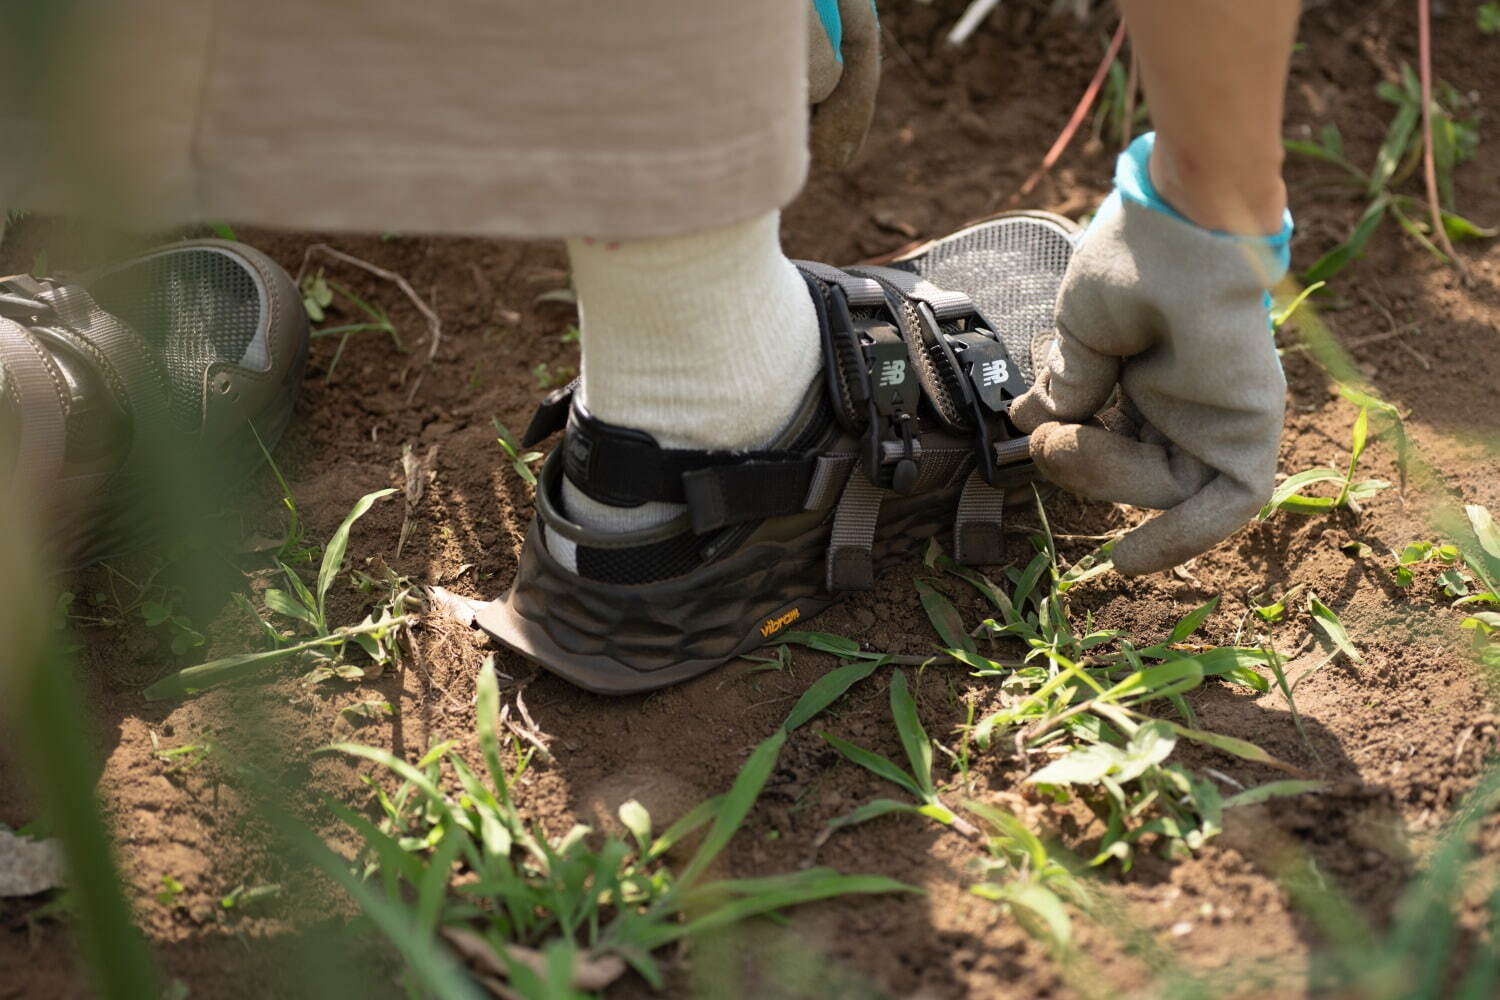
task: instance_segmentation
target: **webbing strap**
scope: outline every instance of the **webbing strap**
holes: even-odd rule
[[[973,566],[994,565],[1003,561],[1005,547],[1003,533],[1004,491],[989,484],[977,468],[968,477],[960,496],[955,520],[954,537],[955,560],[961,564]]]
[[[885,491],[872,484],[867,475],[850,475],[836,509],[831,534],[827,565],[827,588],[832,591],[869,590],[874,584],[872,553],[875,532]]]
[[[111,314],[101,309],[87,291],[75,285],[54,285],[37,295],[37,299],[50,305],[60,323],[74,334],[69,341],[88,353],[116,399],[126,406],[140,428],[160,429],[164,424],[170,401],[168,377],[157,352],[135,331]]]
[[[592,499],[615,506],[636,506],[647,501],[689,503],[686,481],[689,474],[702,471],[713,475],[697,479],[699,494],[709,506],[704,512],[705,524],[715,519],[715,492],[721,491],[712,480],[719,477],[726,484],[723,489],[785,490],[788,497],[795,493],[796,505],[789,509],[798,511],[813,470],[813,458],[782,450],[703,450],[662,448],[651,434],[599,421],[574,401],[564,445],[564,471],[571,482]],[[730,468],[748,464],[760,464],[761,480],[736,479]],[[774,482],[789,476],[796,480],[795,486]]]
[[[848,271],[817,262],[799,260],[794,262],[803,272],[842,289],[850,307],[869,308],[885,305],[886,301],[884,290],[878,282],[869,277],[858,275]]]
[[[957,319],[975,312],[975,305],[968,295],[960,291],[940,289],[928,280],[913,272],[895,268],[871,265],[850,268],[853,273],[879,280],[898,290],[905,296],[927,304],[937,319],[944,322]]]
[[[575,378],[562,388],[555,390],[543,399],[527,427],[520,442],[522,448],[530,448],[565,428],[574,396],[582,378]]]
[[[715,466],[682,473],[681,481],[694,533],[702,534],[730,525],[802,512],[817,467],[814,459],[795,459],[784,461],[748,461],[741,464]]]
[[[851,453],[818,456],[803,505],[804,510],[819,510],[828,508],[834,505],[854,467],[856,456]]]
[[[67,390],[45,359],[45,350],[19,324],[0,317],[0,362],[20,404],[21,420],[16,468],[11,484],[14,489],[45,489],[55,482],[65,460],[66,444],[66,412],[64,400]],[[40,503],[44,499],[33,494],[33,499]]]

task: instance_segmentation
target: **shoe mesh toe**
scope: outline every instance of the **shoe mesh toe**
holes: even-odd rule
[[[171,383],[171,418],[186,431],[197,427],[201,419],[204,376],[210,364],[227,363],[252,370],[265,370],[269,362],[265,337],[263,292],[253,273],[233,255],[213,248],[182,248],[153,255],[101,278],[91,290],[100,307],[119,317],[160,350]]]

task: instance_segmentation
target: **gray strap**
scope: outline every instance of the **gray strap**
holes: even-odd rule
[[[905,296],[927,304],[940,322],[955,319],[975,311],[974,302],[962,291],[940,289],[925,278],[913,272],[895,268],[876,266],[860,266],[849,269],[854,274],[879,279],[898,289]]]
[[[991,485],[977,469],[969,474],[960,496],[955,522],[954,539],[955,560],[959,563],[972,566],[997,564],[1003,561],[1005,549],[1003,533],[1004,491]]]
[[[820,510],[833,506],[850,475],[857,457],[851,454],[832,454],[818,457],[813,475],[804,504],[804,510]]]
[[[54,369],[47,363],[44,349],[20,325],[0,317],[0,363],[15,393],[21,415],[19,443],[13,487],[31,492],[35,499],[37,491],[49,489],[62,469],[66,450],[66,387],[60,383]]]
[[[58,319],[75,334],[73,342],[88,352],[116,399],[127,406],[140,427],[161,428],[169,406],[170,388],[166,373],[156,351],[135,331],[111,314],[100,309],[90,294],[77,285],[56,285],[36,297],[51,305]]]
[[[854,307],[873,307],[885,303],[885,292],[878,282],[869,277],[858,276],[847,271],[817,262],[800,260],[794,262],[800,269],[828,283],[837,285],[843,290],[850,305]]]
[[[874,584],[872,549],[884,492],[856,469],[850,475],[835,512],[830,541],[827,570],[827,586],[830,591],[869,590]]]

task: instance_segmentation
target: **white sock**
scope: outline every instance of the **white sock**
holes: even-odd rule
[[[778,211],[749,221],[689,236],[622,242],[573,239],[567,242],[580,309],[583,405],[601,421],[648,432],[664,447],[711,449],[755,448],[772,440],[789,422],[821,364],[821,346],[815,310],[805,281],[780,250]],[[681,505],[653,502],[631,508],[610,507],[589,498],[564,479],[563,504],[569,518],[595,530],[626,531],[662,524],[680,512]]]

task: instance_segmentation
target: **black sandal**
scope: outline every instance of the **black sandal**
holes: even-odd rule
[[[769,447],[755,451],[664,450],[646,433],[603,423],[583,409],[570,386],[545,399],[522,442],[529,447],[566,427],[563,444],[548,457],[538,481],[536,511],[511,591],[479,612],[476,622],[502,643],[583,688],[612,695],[651,690],[709,671],[806,621],[852,591],[870,588],[881,567],[919,554],[930,537],[949,534],[956,559],[975,566],[1003,561],[1002,517],[1007,501],[1028,499],[1034,474],[1027,443],[1006,417],[1010,402],[1026,390],[1052,331],[1053,302],[1073,247],[1074,226],[1057,216],[1019,212],[969,226],[885,266],[834,267],[799,262],[818,311],[826,363],[791,424]],[[596,533],[566,519],[559,502],[563,475],[593,500],[620,507],[658,500],[685,505],[685,512],[665,525],[623,534]]]

